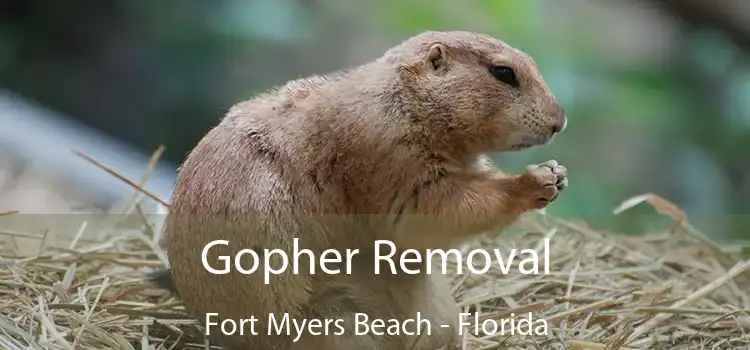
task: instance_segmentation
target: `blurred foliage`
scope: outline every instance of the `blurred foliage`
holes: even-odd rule
[[[548,30],[547,0],[478,0],[470,4],[444,0],[379,1],[347,6],[346,1],[172,0],[157,2],[143,0],[46,2],[31,0],[14,0],[0,4],[0,80],[1,84],[148,150],[164,142],[168,147],[167,158],[178,163],[204,132],[220,118],[228,106],[274,84],[303,75],[323,72],[348,62],[337,58],[346,48],[336,43],[344,35],[356,36],[355,28],[366,23],[390,43],[423,30],[471,28],[488,32],[531,54],[538,62],[551,88],[566,109],[570,120],[569,129],[550,146],[501,157],[503,164],[519,172],[524,165],[554,158],[569,166],[571,188],[549,211],[557,215],[582,217],[594,224],[630,233],[653,229],[642,224],[658,222],[647,207],[612,219],[611,211],[621,200],[645,192],[655,192],[681,205],[696,223],[714,237],[748,237],[750,222],[741,214],[750,212],[750,169],[746,154],[750,143],[750,71],[746,53],[716,33],[704,28],[684,28],[665,63],[623,61],[596,42],[597,35],[607,31],[582,20],[592,13],[567,14],[574,17],[565,30]]]

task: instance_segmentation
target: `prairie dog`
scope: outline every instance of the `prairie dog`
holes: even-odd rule
[[[486,153],[512,151],[549,143],[567,124],[566,114],[544,81],[535,62],[529,56],[498,39],[479,33],[455,31],[421,33],[386,51],[380,58],[354,68],[296,80],[233,106],[219,124],[207,133],[180,167],[162,244],[166,251],[172,269],[154,273],[151,279],[179,295],[190,315],[205,321],[207,313],[219,313],[219,319],[244,319],[256,314],[258,335],[216,336],[229,349],[435,350],[454,341],[457,327],[432,329],[431,335],[414,336],[338,335],[305,336],[293,342],[293,336],[267,335],[268,316],[288,314],[293,319],[347,319],[346,328],[354,312],[366,313],[372,318],[412,319],[417,312],[434,323],[457,323],[458,311],[444,275],[372,273],[374,240],[390,240],[400,249],[449,249],[478,234],[507,227],[525,212],[547,206],[568,184],[566,168],[554,161],[531,166],[521,175],[508,175],[490,166]],[[265,284],[261,273],[212,275],[202,266],[201,253],[209,242],[221,239],[231,243],[213,247],[207,258],[214,263],[220,255],[235,256],[240,249],[280,249],[291,255],[294,237],[299,239],[299,246],[319,254],[327,249],[359,249],[360,257],[352,260],[353,274],[295,273],[289,268]]]

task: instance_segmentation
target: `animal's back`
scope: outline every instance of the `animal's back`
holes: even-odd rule
[[[242,249],[254,249],[262,260],[262,249],[279,249],[291,253],[293,238],[298,238],[300,247],[312,250],[316,256],[333,245],[347,243],[334,241],[338,232],[350,230],[356,218],[340,214],[352,211],[345,189],[335,175],[335,159],[325,156],[326,152],[338,157],[338,153],[314,147],[337,147],[337,142],[329,130],[333,124],[317,117],[330,106],[304,103],[305,94],[318,99],[323,92],[317,89],[326,81],[318,78],[304,82],[293,82],[280,89],[236,105],[218,125],[207,133],[182,164],[174,190],[163,243],[170,261],[179,262],[179,266],[172,266],[172,277],[177,286],[191,286],[177,291],[190,313],[200,319],[205,319],[205,313],[218,313],[217,319],[231,318],[236,320],[256,315],[282,315],[288,311],[292,317],[303,317],[303,311],[298,307],[310,298],[316,277],[304,273],[293,275],[290,271],[272,277],[269,283],[264,283],[262,272],[245,275],[234,272],[223,275],[214,275],[204,269],[180,268],[184,266],[201,266],[201,253],[195,247],[203,247],[215,240],[228,240],[228,246],[213,246],[206,259],[218,269],[218,256],[234,256]],[[252,344],[265,349],[286,349],[289,343],[276,336],[260,334],[237,339],[236,345]],[[245,269],[253,263],[249,258],[242,261]],[[265,318],[258,325],[265,326]]]

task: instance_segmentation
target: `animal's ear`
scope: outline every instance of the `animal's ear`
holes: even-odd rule
[[[433,70],[439,70],[445,68],[448,59],[447,54],[448,54],[447,49],[445,45],[441,43],[434,43],[430,48],[427,53],[424,60],[427,67]]]

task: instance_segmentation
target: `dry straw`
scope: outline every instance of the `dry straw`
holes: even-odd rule
[[[545,319],[548,325],[548,335],[488,334],[466,332],[457,349],[750,349],[750,298],[747,293],[750,288],[749,261],[742,261],[737,254],[713,244],[688,224],[683,213],[672,204],[654,195],[645,195],[625,201],[616,214],[642,202],[675,219],[675,227],[667,232],[648,234],[641,237],[623,237],[599,232],[580,222],[558,220],[542,214],[528,217],[520,225],[524,234],[506,238],[484,238],[463,248],[499,249],[506,254],[513,248],[542,247],[543,238],[550,238],[550,275],[504,274],[497,269],[484,274],[455,276],[453,293],[457,301],[465,310],[479,313],[481,319],[502,319],[532,312],[534,320]],[[5,251],[0,262],[0,349],[208,349],[199,327],[185,315],[179,301],[143,282],[144,273],[164,264],[155,246],[158,230],[146,228],[135,234],[111,233],[111,239],[86,245],[79,242],[84,226],[66,248],[50,248],[38,256],[15,256],[12,251]],[[145,196],[139,184],[127,182]],[[138,216],[138,205],[129,205]]]

